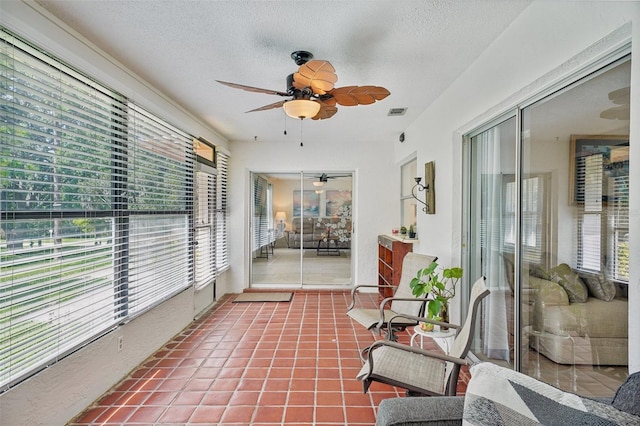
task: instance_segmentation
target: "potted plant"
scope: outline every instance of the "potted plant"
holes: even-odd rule
[[[405,226],[401,226],[400,228],[400,232],[402,235],[406,235],[407,233],[407,228]]]
[[[410,225],[408,232],[409,236],[409,238],[415,238],[416,234],[415,230],[413,225]]]
[[[436,321],[449,322],[449,315],[448,306],[449,300],[455,296],[456,292],[456,288],[463,274],[462,268],[458,267],[448,268],[442,269],[442,273],[437,272],[438,264],[435,260],[426,268],[420,269],[410,283],[410,287],[414,296],[419,297],[428,297],[430,293],[433,298],[427,302],[426,317]],[[441,327],[441,331],[447,331],[448,327]]]

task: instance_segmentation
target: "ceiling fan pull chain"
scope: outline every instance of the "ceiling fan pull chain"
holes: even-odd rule
[[[287,116],[285,112],[284,117],[284,134],[286,137],[287,133]]]
[[[303,119],[300,119],[300,146],[303,147],[303,129],[302,127]]]

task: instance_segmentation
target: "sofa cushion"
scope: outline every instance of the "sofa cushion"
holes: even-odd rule
[[[569,306],[569,297],[563,287],[554,282],[530,276],[528,279],[530,287],[533,289],[533,293],[526,292],[523,288],[523,297],[526,301],[526,303],[533,304],[532,323],[535,331],[544,331],[545,310],[553,306]]]
[[[610,301],[614,299],[616,295],[616,285],[611,281],[607,280],[603,274],[599,273],[594,273],[580,272],[579,275],[588,288],[589,293],[596,298],[606,301]]]
[[[612,402],[613,406],[618,409],[637,416],[640,416],[640,372],[637,372],[630,375],[625,382],[618,389]]]
[[[545,306],[567,306],[570,304],[568,295],[562,286],[554,282],[531,276],[529,278],[529,286],[535,290],[535,301],[530,301],[531,303],[540,301]]]
[[[543,266],[542,266],[538,264],[530,264],[529,267],[529,275],[539,278],[543,279],[548,280],[550,279],[550,275]]]
[[[464,404],[464,396],[445,396],[443,397],[408,397],[384,399],[379,406],[376,418],[376,426],[425,426],[429,425],[450,426],[462,425],[462,420]]]
[[[628,338],[628,304],[626,300],[618,299],[607,302],[594,298],[589,298],[586,303],[571,304],[567,306],[550,306],[545,308],[543,312],[544,320],[544,331],[557,335],[587,336],[592,339],[597,338]]]
[[[533,378],[506,368],[486,362],[471,366],[471,378],[466,391],[463,416],[463,424],[467,425],[526,424],[612,424],[637,425],[640,418],[609,405],[563,391]]]
[[[587,301],[588,295],[588,291],[586,286],[577,273],[572,270],[565,262],[549,270],[549,272],[552,281],[556,282],[562,286],[568,294],[569,300],[572,303],[583,303]]]

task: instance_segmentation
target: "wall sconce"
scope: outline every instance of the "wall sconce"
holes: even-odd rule
[[[435,187],[435,166],[434,162],[425,163],[425,184],[421,185],[422,177],[415,177],[414,179],[416,183],[411,192],[414,199],[415,199],[425,206],[421,209],[427,214],[435,214],[435,195],[434,191]],[[417,195],[416,191],[419,192],[425,191],[425,201],[422,201]]]
[[[419,191],[426,191],[427,194],[429,190],[429,186],[428,184],[425,186],[420,183],[422,179],[421,177],[416,177],[414,178],[416,183],[412,189],[412,195],[414,199],[423,204],[425,205],[422,209],[426,214],[428,211],[428,207],[427,203],[421,200],[416,194],[416,189]]]

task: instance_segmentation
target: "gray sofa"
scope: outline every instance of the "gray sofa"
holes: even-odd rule
[[[463,425],[463,419],[473,425],[482,425],[499,424],[495,418],[480,419],[465,415],[465,400],[465,396],[448,396],[444,397],[415,397],[393,398],[384,400],[380,403],[377,416],[376,426],[392,426]],[[627,418],[619,424],[640,424],[640,371],[629,376],[626,381],[620,387],[613,398],[581,399],[586,402],[587,412],[591,409],[589,401],[595,401],[606,410],[618,413],[622,412]],[[547,421],[541,420],[540,423],[547,424],[577,424],[572,422],[564,423],[560,416]],[[492,407],[483,400],[481,407],[482,412],[490,412]],[[536,400],[541,411],[545,409],[543,398]],[[583,412],[572,409],[568,414],[572,416],[578,416]],[[580,424],[596,424],[588,420]],[[613,422],[607,424],[618,424],[615,420]],[[575,395],[564,393],[570,397]],[[574,417],[576,422],[579,417]],[[482,385],[486,387],[486,382]]]
[[[352,226],[350,217],[334,217],[306,218],[302,219],[297,217],[292,220],[291,229],[287,234],[287,243],[289,248],[295,248],[314,249],[318,248],[321,241],[321,247],[328,247],[326,240],[331,239],[329,247],[344,249],[350,249],[351,235],[351,230]]]

